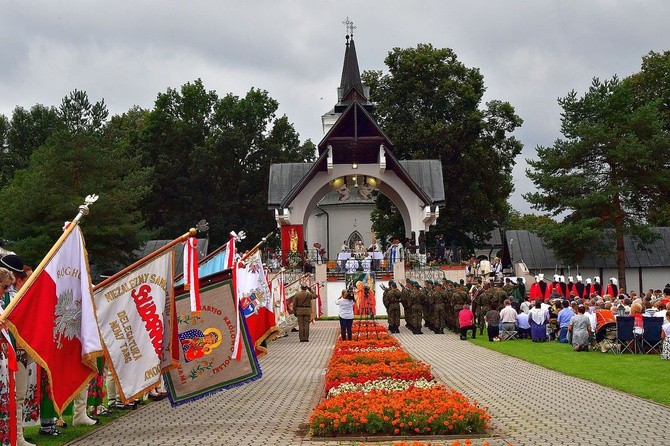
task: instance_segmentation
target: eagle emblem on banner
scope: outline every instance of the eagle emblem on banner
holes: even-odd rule
[[[62,339],[65,337],[68,341],[79,336],[81,332],[81,301],[74,299],[74,294],[72,289],[68,289],[61,293],[58,297],[54,315],[54,323],[53,332],[54,340],[58,349],[62,349]]]

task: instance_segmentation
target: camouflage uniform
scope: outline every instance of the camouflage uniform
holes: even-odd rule
[[[514,290],[518,287],[510,283],[505,283],[505,284],[502,288],[506,294],[506,296],[511,296],[514,292]]]
[[[422,327],[423,311],[423,294],[419,287],[416,283],[410,294],[410,302],[411,320],[412,330],[413,334],[422,334],[421,327]]]
[[[490,310],[491,294],[490,283],[485,283],[482,288],[474,291],[472,296],[473,300],[473,306],[472,310],[475,315],[476,322],[476,326],[479,327],[479,334],[482,336],[485,325],[485,315]]]
[[[467,292],[463,286],[458,285],[455,288],[453,293],[451,309],[453,316],[452,325],[454,330],[458,331],[459,329],[458,313],[463,307],[463,305],[469,302],[469,297]]]
[[[403,287],[401,294],[401,299],[400,301],[402,305],[403,309],[406,326],[412,330],[411,323],[411,311],[410,306],[411,286],[410,282],[407,282],[407,286]]]
[[[437,289],[433,291],[433,306],[434,328],[435,333],[440,334],[444,334],[444,329],[446,325],[446,312],[447,296],[441,285],[438,285]]]
[[[383,302],[387,310],[389,330],[392,333],[399,333],[400,317],[400,311],[401,291],[399,291],[394,283],[390,282],[390,288],[386,290],[383,295]]]
[[[420,291],[422,292],[422,296],[423,316],[425,320],[425,326],[435,332],[434,313],[434,299],[432,286],[431,282],[427,281],[426,280],[424,288]]]

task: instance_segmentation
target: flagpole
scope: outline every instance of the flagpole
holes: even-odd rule
[[[92,288],[94,292],[103,287],[116,280],[120,277],[133,270],[144,263],[158,256],[178,244],[186,240],[197,233],[195,228],[191,228],[188,232],[179,237],[139,260],[96,285]]]
[[[0,324],[4,323],[5,319],[17,304],[49,262],[57,252],[70,234],[78,224],[81,218],[89,214],[89,205],[97,201],[99,197],[96,195],[88,195],[85,199],[85,203],[79,206],[78,213],[72,221],[66,227],[64,231],[45,257],[33,271],[21,288],[17,292],[13,299],[12,298],[0,316]]]
[[[274,234],[274,232],[271,232],[268,234],[258,243],[241,258],[241,262],[246,260],[256,252],[266,241],[266,240]]]
[[[301,281],[307,277],[308,277],[312,274],[310,273],[305,273],[300,277],[287,284],[286,285],[286,286],[290,286],[300,281]]]

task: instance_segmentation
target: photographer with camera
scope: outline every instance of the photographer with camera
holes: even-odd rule
[[[352,328],[354,317],[354,309],[355,299],[353,289],[345,290],[342,291],[341,295],[336,302],[339,308],[338,312],[341,331],[341,340],[352,340]]]

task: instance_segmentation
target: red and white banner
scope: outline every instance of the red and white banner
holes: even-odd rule
[[[97,370],[95,359],[101,355],[101,345],[93,310],[89,269],[83,236],[79,227],[75,225],[60,245],[51,250],[51,258],[43,260],[44,267],[35,271],[14,299],[19,299],[7,317],[8,324],[19,345],[45,369],[49,377],[51,397],[56,411],[60,414],[88,382]]]
[[[201,306],[199,284],[199,272],[197,246],[197,239],[194,237],[189,237],[184,245],[183,265],[184,267],[183,276],[185,285],[184,289],[189,291],[191,310],[193,312],[201,312]]]
[[[258,250],[247,259],[244,267],[237,268],[235,282],[240,311],[246,320],[251,340],[259,357],[267,353],[267,349],[260,345],[264,340],[274,334],[278,333],[275,316],[273,301],[261,259],[260,252]]]
[[[174,299],[174,250],[168,250],[163,254],[144,263],[100,289],[96,289],[94,297],[96,314],[110,368],[116,381],[120,397],[124,401],[136,399],[148,392],[159,384],[162,372],[172,365],[171,356],[173,339]]]

